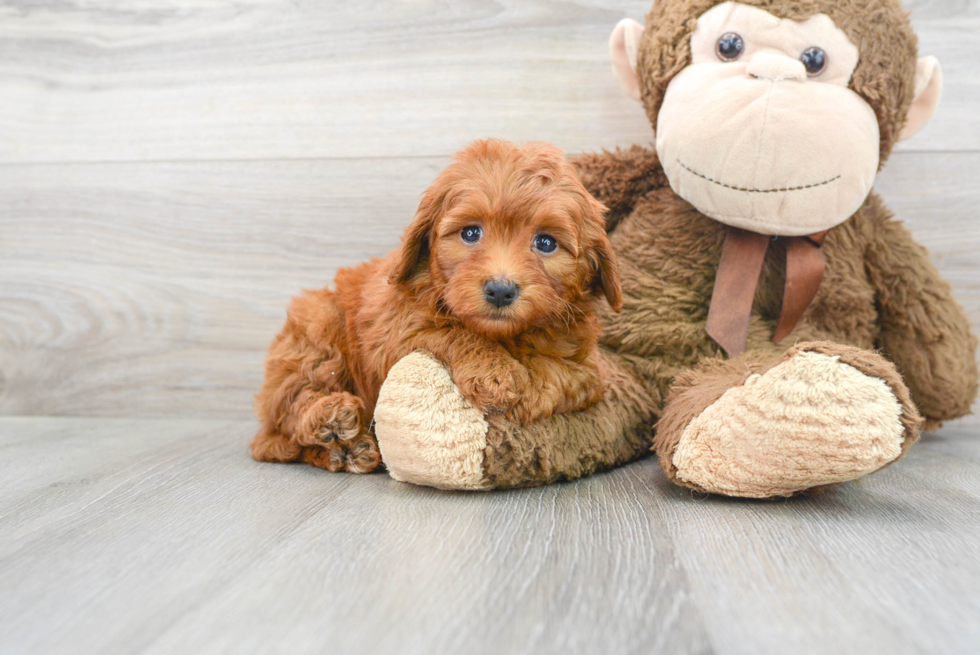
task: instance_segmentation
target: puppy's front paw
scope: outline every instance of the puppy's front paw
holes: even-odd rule
[[[551,412],[547,412],[543,411],[539,408],[530,407],[523,403],[520,403],[505,412],[505,417],[512,422],[521,425],[527,425],[532,423],[541,418],[550,416]]]
[[[515,405],[521,397],[521,392],[527,388],[527,375],[516,361],[488,365],[481,370],[470,370],[476,367],[469,367],[453,371],[453,378],[457,385],[461,394],[465,397],[477,408],[485,412],[492,409],[506,411]]]
[[[527,425],[550,416],[556,412],[555,402],[550,402],[541,394],[531,389],[527,389],[513,406],[505,412],[505,416],[509,421],[521,425]]]
[[[581,368],[567,372],[563,375],[554,374],[545,379],[532,380],[524,389],[519,399],[505,414],[509,421],[522,425],[527,425],[550,417],[555,414],[562,414],[580,411],[588,408],[601,401],[604,388],[599,375],[590,369]]]

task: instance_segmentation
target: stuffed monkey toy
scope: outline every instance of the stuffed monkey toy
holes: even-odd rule
[[[393,478],[442,488],[481,489],[537,485],[577,477],[636,459],[653,447],[668,478],[680,486],[723,495],[760,498],[787,496],[868,475],[898,460],[925,430],[968,413],[977,391],[976,343],[964,314],[926,254],[870,187],[897,142],[917,132],[935,112],[942,86],[941,68],[934,58],[917,59],[917,40],[899,0],[658,0],[642,25],[626,20],[617,25],[610,42],[614,73],[628,92],[643,105],[655,130],[656,146],[581,156],[575,162],[588,189],[610,209],[607,227],[620,264],[624,302],[621,314],[605,313],[600,357],[607,389],[600,405],[523,427],[474,410],[454,386],[450,372],[425,352],[412,354],[394,366],[381,391],[374,419],[382,457]]]

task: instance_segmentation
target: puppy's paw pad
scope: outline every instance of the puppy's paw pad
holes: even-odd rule
[[[296,436],[297,442],[305,446],[313,446],[331,442],[335,439],[348,440],[356,438],[361,431],[361,413],[365,406],[361,399],[347,392],[335,392],[322,397],[312,404],[306,412],[301,429]]]
[[[381,465],[381,456],[375,438],[368,433],[363,433],[352,440],[343,440],[333,436],[320,446],[305,447],[302,452],[303,461],[314,466],[334,472],[348,472],[358,474],[370,473],[378,469]]]
[[[307,464],[333,472],[342,472],[347,470],[347,455],[345,450],[338,444],[337,440],[333,440],[321,446],[312,446],[303,448],[301,452],[301,459]]]
[[[380,466],[382,461],[380,452],[376,439],[368,434],[363,434],[352,442],[346,445],[346,470],[352,473],[361,474],[375,472]]]

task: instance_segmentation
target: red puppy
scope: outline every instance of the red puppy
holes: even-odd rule
[[[293,300],[284,329],[272,343],[266,362],[266,380],[255,402],[262,426],[251,445],[254,458],[269,461],[301,460],[332,471],[368,472],[377,468],[381,457],[369,427],[379,390],[390,367],[413,350],[427,350],[447,364],[461,393],[482,411],[503,411],[509,419],[523,424],[561,412],[584,409],[601,399],[602,385],[594,354],[600,327],[594,309],[600,292],[617,312],[622,304],[617,265],[605,232],[604,207],[585,190],[557,147],[535,142],[519,148],[502,140],[477,141],[459,154],[427,190],[399,249],[383,258],[337,272],[335,290],[308,291]]]

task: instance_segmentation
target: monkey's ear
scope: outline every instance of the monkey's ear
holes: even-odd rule
[[[939,103],[943,86],[943,78],[940,63],[935,57],[930,56],[918,59],[915,82],[915,97],[910,107],[906,121],[899,136],[899,140],[904,140],[910,138],[923,128],[935,113]]]
[[[430,247],[430,237],[438,217],[441,212],[443,197],[430,187],[426,192],[417,211],[414,219],[404,234],[395,267],[390,273],[389,282],[393,284],[408,282],[415,274],[423,258],[428,255]]]
[[[644,26],[631,19],[627,18],[620,21],[615,27],[610,37],[609,45],[613,71],[616,78],[627,93],[636,100],[640,102],[640,91],[639,80],[636,70],[639,45]]]

